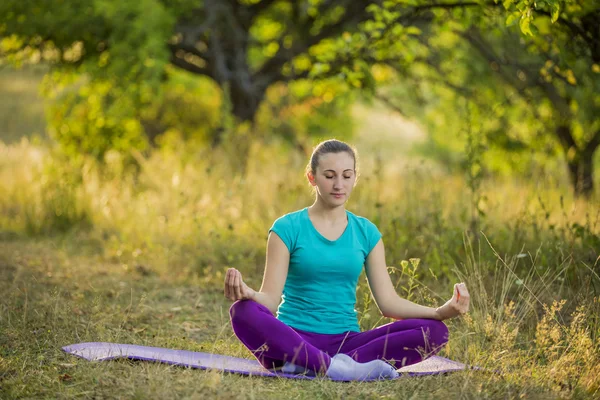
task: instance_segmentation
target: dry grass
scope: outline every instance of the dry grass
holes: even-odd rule
[[[284,393],[286,398],[518,398],[592,398],[598,389],[597,364],[593,364],[589,339],[576,318],[571,324],[559,324],[550,311],[538,326],[538,333],[550,326],[557,326],[561,333],[560,343],[570,343],[571,349],[543,352],[552,358],[546,365],[515,345],[510,319],[499,327],[480,326],[475,318],[466,320],[453,330],[454,339],[448,352],[456,358],[465,359],[461,354],[469,354],[489,368],[502,368],[503,375],[477,371],[388,382],[343,384],[324,381],[308,382],[244,377],[216,372],[192,370],[158,364],[123,361],[92,363],[63,354],[59,347],[75,342],[90,341],[123,342],[210,352],[248,357],[247,353],[235,339],[228,324],[227,306],[216,284],[207,284],[197,277],[180,280],[163,278],[138,270],[126,269],[119,263],[108,263],[99,257],[77,255],[78,249],[68,249],[53,240],[43,240],[36,243],[16,241],[0,244],[1,288],[6,295],[1,299],[0,388],[3,398],[99,398],[160,398],[173,397],[212,398],[280,398]],[[483,344],[477,336],[481,328],[496,330],[500,335],[487,332],[492,342]],[[559,342],[535,344],[538,351]],[[467,342],[460,339],[463,335],[472,338]],[[505,357],[491,360],[500,353]],[[571,342],[578,337],[582,342]]]
[[[1,323],[0,386],[6,397],[172,397],[279,398],[283,393],[292,398],[396,397],[437,398],[450,396],[472,398],[552,397],[587,398],[598,394],[598,301],[593,292],[600,280],[588,273],[597,268],[593,246],[599,222],[591,217],[597,208],[590,204],[559,196],[541,180],[536,187],[510,182],[488,182],[484,187],[490,198],[490,212],[476,224],[491,240],[470,231],[469,195],[461,178],[416,168],[365,170],[349,208],[378,222],[386,240],[389,265],[400,268],[392,276],[399,289],[416,301],[435,305],[446,299],[450,281],[465,280],[473,292],[473,311],[468,318],[449,322],[453,338],[443,354],[502,374],[473,371],[448,376],[369,384],[312,383],[240,377],[152,364],[124,362],[90,363],[63,355],[60,346],[81,341],[116,341],[244,356],[249,356],[233,336],[227,320],[227,301],[219,294],[223,270],[230,265],[241,268],[253,286],[260,284],[266,230],[275,217],[309,203],[311,194],[300,176],[303,160],[273,148],[255,147],[245,177],[230,173],[225,163],[216,162],[222,154],[187,153],[181,148],[165,149],[141,161],[141,171],[136,177],[121,169],[117,154],[103,171],[90,161],[77,170],[27,142],[2,148],[0,203],[4,241],[0,249],[2,278]],[[368,297],[364,279],[358,291],[362,326],[367,328],[383,322]],[[411,257],[420,258],[419,265],[401,262]],[[571,229],[576,222],[585,231]]]
[[[44,73],[43,69],[28,69],[15,71],[8,67],[0,64],[0,140],[6,143],[16,143],[23,137],[33,137],[37,135],[42,138],[46,138],[45,129],[44,104],[40,95],[38,87]]]

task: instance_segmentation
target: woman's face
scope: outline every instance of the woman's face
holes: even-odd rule
[[[318,196],[323,200],[325,204],[332,206],[339,206],[344,204],[348,200],[356,181],[356,176],[354,168],[355,163],[353,158],[348,152],[342,152],[338,153],[328,153],[320,157],[315,176],[310,171],[307,175],[309,181],[315,188]]]

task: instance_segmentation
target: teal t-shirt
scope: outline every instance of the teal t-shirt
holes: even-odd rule
[[[282,301],[278,308],[277,318],[288,325],[300,330],[323,334],[337,334],[349,331],[360,332],[355,307],[358,279],[369,253],[381,238],[381,234],[375,225],[365,218],[357,216],[347,210],[348,225],[342,235],[335,241],[328,240],[319,233],[310,220],[307,207],[298,211],[284,215],[275,221],[269,232],[275,232],[286,245],[290,253],[288,273],[282,295]]]

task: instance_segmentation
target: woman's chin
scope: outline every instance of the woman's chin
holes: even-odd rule
[[[334,199],[327,202],[327,203],[330,207],[335,208],[343,206],[346,204],[346,198],[342,198],[344,199]]]
[[[319,195],[321,204],[325,205],[329,208],[336,208],[342,206],[343,206],[347,203],[348,197],[344,196],[340,198],[335,198],[334,196],[330,196],[324,197],[325,196],[320,196]]]

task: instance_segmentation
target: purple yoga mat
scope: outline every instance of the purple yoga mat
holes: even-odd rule
[[[101,361],[122,358],[137,360],[153,361],[194,368],[207,369],[214,369],[246,375],[303,379],[314,379],[313,377],[272,372],[264,368],[255,360],[246,359],[208,353],[179,350],[128,344],[120,344],[101,342],[91,342],[70,345],[61,348],[66,352],[91,361]],[[437,356],[433,356],[421,362],[398,369],[402,376],[410,376],[431,375],[463,370],[469,368],[464,364]]]

